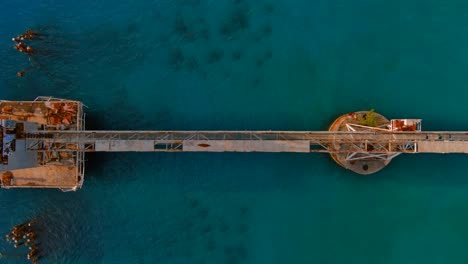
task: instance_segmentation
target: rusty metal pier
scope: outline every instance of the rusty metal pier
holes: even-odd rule
[[[85,130],[83,104],[79,102],[48,97],[39,97],[34,101],[20,102],[0,101],[0,110],[2,150],[0,169],[3,188],[59,188],[65,191],[74,190],[82,186],[84,178],[84,152],[122,152],[126,151],[141,152],[263,152],[330,153],[339,164],[358,173],[369,174],[377,171],[384,167],[396,156],[403,153],[468,153],[468,131],[420,131],[421,121],[417,119],[402,119],[389,121],[382,117],[379,126],[372,127],[360,125],[355,122],[357,112],[344,115],[338,119],[341,123],[328,131],[104,131],[93,131]]]
[[[425,132],[392,132],[358,131],[347,132],[339,131],[49,131],[47,132],[33,132],[25,135],[29,151],[70,151],[93,152],[119,152],[123,151],[148,152],[298,152],[307,153],[311,152],[336,153],[350,152],[365,153],[468,153],[468,132],[433,131]]]

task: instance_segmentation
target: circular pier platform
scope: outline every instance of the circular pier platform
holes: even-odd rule
[[[391,159],[387,160],[369,157],[364,158],[360,159],[355,159],[349,158],[349,154],[354,153],[351,149],[349,153],[330,153],[331,157],[340,165],[347,169],[359,174],[366,175],[378,172],[390,163]],[[389,124],[389,120],[382,115],[374,112],[368,111],[359,111],[345,114],[337,118],[332,124],[329,129],[329,131],[348,131],[347,124],[354,124],[361,125],[361,121],[366,118],[366,116],[370,114],[374,115],[374,122],[373,126],[377,127]],[[336,143],[337,145],[332,147],[336,149],[350,148],[349,146]]]

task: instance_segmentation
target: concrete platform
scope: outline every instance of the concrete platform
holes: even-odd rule
[[[121,152],[130,151],[149,152],[154,151],[154,140],[97,140],[95,144],[95,151],[102,151]]]
[[[455,142],[447,141],[420,141],[419,143],[418,141],[418,146],[417,153],[468,153],[468,141],[453,141]]]
[[[78,180],[77,177],[77,170],[75,166],[49,165],[39,167],[14,170],[10,171],[12,175],[11,185],[3,185],[4,188],[29,188],[33,187],[44,188],[76,188]]]
[[[183,151],[206,152],[297,152],[306,153],[310,152],[310,141],[306,140],[296,140],[292,141],[276,140],[270,140],[266,141],[262,140],[187,140],[183,142]]]

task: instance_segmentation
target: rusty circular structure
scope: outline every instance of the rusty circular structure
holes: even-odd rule
[[[387,160],[369,157],[364,159],[349,159],[349,154],[354,152],[351,149],[349,153],[335,153],[331,152],[330,154],[334,161],[343,167],[352,171],[359,174],[366,175],[376,173],[382,169],[390,163],[391,159]],[[360,121],[368,115],[371,111],[359,111],[357,112],[348,113],[342,115],[335,120],[329,128],[329,131],[348,131],[347,124],[353,124],[360,125]],[[373,112],[374,116],[375,114],[376,127],[384,126],[390,123],[390,122],[387,118],[380,114]],[[341,149],[346,148],[349,146],[335,143],[334,149]]]

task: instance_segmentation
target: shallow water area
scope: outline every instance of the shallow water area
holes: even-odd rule
[[[466,130],[468,47],[466,31],[468,3],[461,1],[446,2],[422,1],[322,1],[246,0],[216,1],[197,0],[119,1],[28,2],[5,0],[1,8],[0,49],[0,98],[10,100],[31,100],[41,94],[83,101],[87,106],[87,129],[194,130],[324,130],[342,113],[373,108],[388,118],[423,118],[423,130]],[[466,206],[468,202],[467,155],[401,155],[380,173],[364,177],[345,170],[324,154],[216,153],[97,153],[87,155],[86,179],[82,189],[74,193],[62,193],[56,190],[1,190],[0,195],[0,232],[7,233],[12,226],[32,217],[44,218],[45,242],[52,252],[38,263],[223,263],[230,264],[253,263],[466,263],[468,239]],[[33,45],[42,52],[30,59],[15,51],[10,39],[28,28],[36,28],[49,35],[46,40]],[[6,254],[13,248],[1,240],[0,252]],[[16,78],[16,72],[29,66],[33,67],[21,78]],[[26,263],[23,259],[9,258],[10,263]]]

